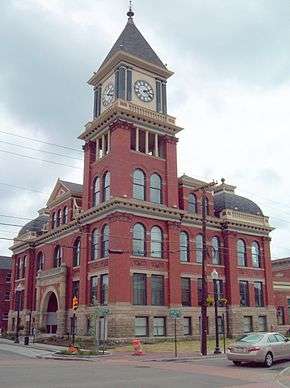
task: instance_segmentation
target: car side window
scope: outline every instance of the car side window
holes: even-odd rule
[[[268,340],[268,342],[273,343],[274,343],[278,342],[275,336],[273,335],[269,335]]]
[[[279,334],[275,334],[275,336],[278,342],[285,342],[285,337],[283,337],[283,336]]]

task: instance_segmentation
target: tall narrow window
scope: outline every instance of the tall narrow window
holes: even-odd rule
[[[246,246],[244,241],[240,239],[237,242],[237,250],[238,266],[243,266],[243,267],[247,265],[246,262]]]
[[[151,303],[156,306],[160,306],[164,305],[164,276],[158,275],[152,275],[151,278],[152,299]]]
[[[163,237],[162,230],[158,227],[156,226],[151,229],[151,257],[161,258],[163,255]]]
[[[68,209],[66,205],[63,210],[63,224],[64,224],[68,223]]]
[[[136,305],[146,305],[147,303],[147,297],[146,274],[140,274],[136,273],[138,274],[133,274],[133,304]]]
[[[96,276],[92,276],[90,279],[90,304],[92,305],[96,305],[97,303],[98,298],[97,295],[98,281],[98,277]]]
[[[196,236],[195,242],[196,260],[197,263],[202,263],[203,259],[203,238],[200,234]]]
[[[56,225],[56,216],[55,211],[52,215],[51,226],[52,229],[54,229]]]
[[[109,200],[110,198],[110,172],[106,172],[103,177],[103,200],[104,202]]]
[[[109,225],[105,225],[102,230],[102,234],[101,239],[102,237],[101,253],[102,257],[108,257],[109,255],[109,236],[110,232],[109,229]]]
[[[185,232],[181,232],[180,235],[180,261],[183,262],[188,262],[189,260],[189,238],[187,233]]]
[[[105,275],[101,275],[101,285],[100,283],[101,293],[100,304],[102,305],[106,305],[108,304],[108,300],[109,284],[109,278],[108,274],[103,274]]]
[[[220,242],[218,237],[213,237],[212,240],[212,263],[217,265],[221,264],[221,259],[220,246]]]
[[[97,176],[94,180],[93,187],[93,207],[98,206],[100,202],[100,181],[98,177]]]
[[[127,70],[127,100],[130,101],[132,100],[132,70],[128,69]]]
[[[126,88],[125,90],[126,71],[126,68],[122,67],[120,67],[119,72],[119,84],[118,88],[119,96],[117,96],[121,99],[126,99],[125,92]]]
[[[189,278],[181,278],[181,292],[182,306],[191,306],[191,279]]]
[[[249,288],[248,281],[241,281],[239,282],[240,290],[240,305],[244,307],[247,306],[249,306]]]
[[[60,208],[57,212],[56,225],[57,227],[61,225],[61,221],[62,217],[61,216],[61,210]]]
[[[43,270],[44,266],[44,257],[42,252],[39,252],[37,256],[37,271],[39,271]]]
[[[197,206],[196,195],[192,193],[190,193],[188,199],[188,211],[193,213],[197,213]]]
[[[73,266],[75,267],[80,265],[81,251],[81,243],[80,238],[77,238],[74,244],[73,249]]]
[[[262,282],[254,282],[255,301],[255,306],[258,307],[263,307],[264,305],[263,287],[263,286]]]
[[[145,175],[143,171],[139,169],[138,169],[134,171],[133,176],[133,197],[134,199],[145,200],[145,193],[146,189],[145,184]]]
[[[55,250],[54,251],[54,267],[56,268],[61,266],[62,258],[62,251],[60,246],[56,246]]]
[[[91,259],[92,261],[96,260],[99,256],[99,233],[98,229],[96,229],[92,232],[91,239]]]
[[[257,242],[253,242],[252,247],[252,261],[253,267],[259,268],[261,267],[260,252],[260,248],[258,243]]]
[[[163,114],[167,114],[167,93],[166,82],[163,82],[162,85],[162,108]]]
[[[94,118],[98,117],[100,115],[101,111],[101,95],[102,93],[101,86],[99,86],[94,89]]]
[[[21,278],[24,278],[25,276],[26,268],[26,264],[27,258],[28,257],[24,256],[21,261]]]
[[[150,201],[154,203],[161,204],[162,202],[162,182],[161,177],[157,174],[153,174],[150,178]]]
[[[146,254],[145,234],[145,227],[141,224],[137,223],[139,224],[135,224],[133,228],[133,255],[136,256],[145,256]]]

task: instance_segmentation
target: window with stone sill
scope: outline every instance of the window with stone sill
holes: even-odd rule
[[[164,317],[154,317],[153,320],[153,335],[156,336],[166,336],[166,318]]]
[[[192,335],[192,318],[190,317],[183,317],[183,334],[184,336],[188,336]]]
[[[135,317],[135,336],[140,337],[144,337],[148,336],[149,332],[148,317]]]

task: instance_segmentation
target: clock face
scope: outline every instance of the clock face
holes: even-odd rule
[[[108,84],[104,90],[103,94],[103,98],[102,100],[105,107],[111,104],[114,100],[114,86],[113,84]]]
[[[152,87],[147,81],[141,80],[137,80],[134,87],[137,97],[142,101],[145,102],[150,102],[153,100],[154,96],[154,92]]]

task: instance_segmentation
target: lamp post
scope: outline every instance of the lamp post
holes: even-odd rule
[[[218,308],[217,301],[218,303],[217,286],[217,281],[219,276],[217,271],[214,269],[211,274],[212,280],[213,280],[214,290],[214,300],[215,318],[215,332],[216,346],[214,352],[214,354],[220,354],[221,352],[219,346],[219,339],[218,320]]]
[[[22,290],[22,288],[19,283],[15,291],[16,295],[15,294],[16,298],[17,315],[16,324],[15,341],[13,342],[18,343],[19,343],[19,327],[20,309],[20,294]]]

